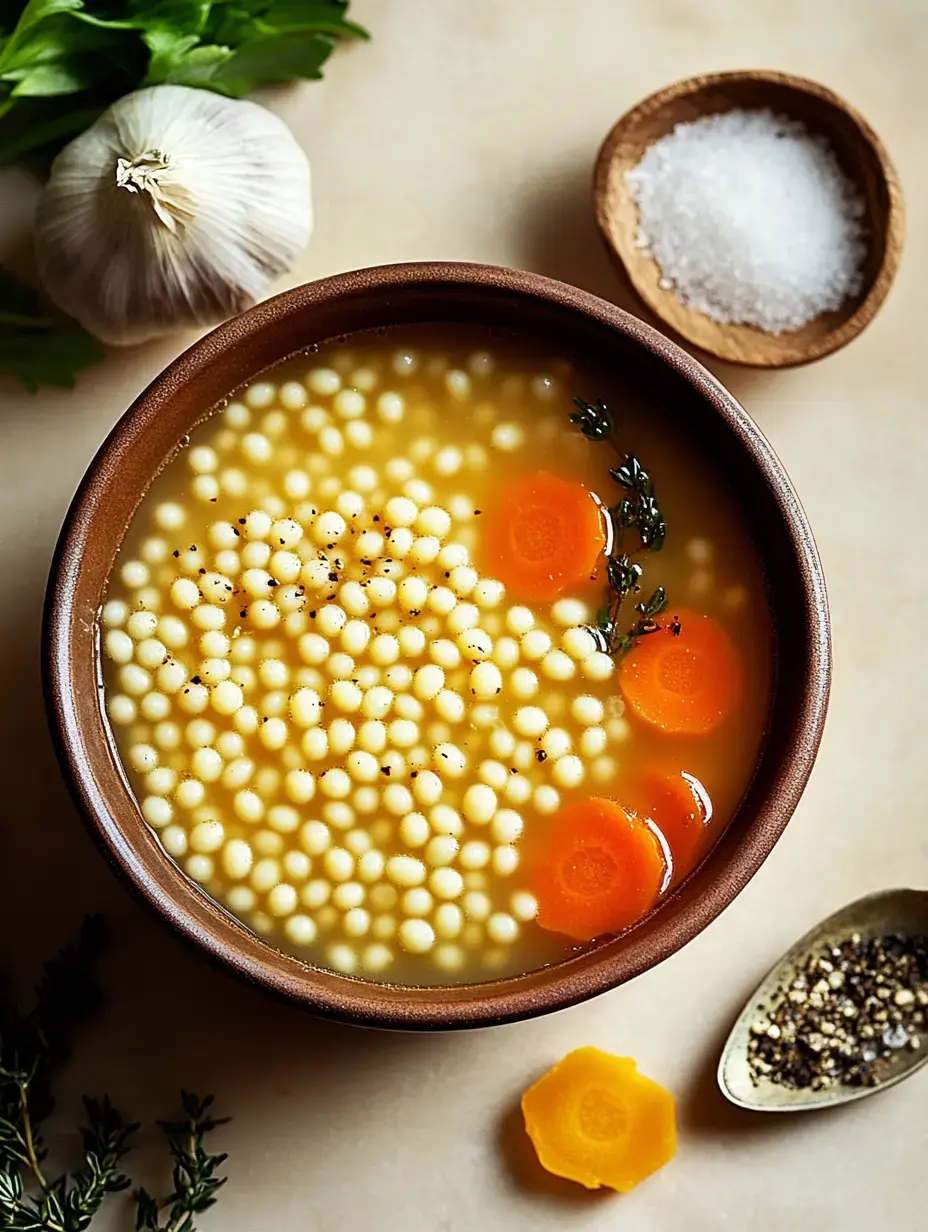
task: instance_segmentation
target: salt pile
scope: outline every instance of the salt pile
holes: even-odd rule
[[[865,252],[864,203],[856,186],[846,178],[825,139],[811,134],[802,124],[763,110],[731,112],[677,125],[671,133],[654,143],[625,179],[639,208],[638,245],[650,252],[661,269],[662,284],[688,306],[719,322],[750,324],[772,334],[797,329],[823,312],[834,310],[861,289]]]

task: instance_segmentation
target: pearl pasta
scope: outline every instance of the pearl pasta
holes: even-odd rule
[[[550,362],[510,369],[506,350],[483,337],[465,350],[373,340],[326,344],[312,359],[289,360],[268,380],[255,380],[199,427],[143,498],[99,613],[105,711],[146,825],[183,870],[270,943],[346,975],[413,983],[454,982],[524,971],[566,955],[572,943],[540,928],[528,854],[565,807],[592,794],[620,798],[625,776],[655,741],[623,707],[615,664],[595,626],[604,579],[535,600],[513,583],[493,550],[500,487],[534,469],[556,470],[614,501],[605,450],[571,429],[567,367]],[[732,569],[721,541],[690,533],[680,540],[681,579],[671,571],[667,592],[691,603],[718,590],[720,612],[756,614],[763,605],[750,578]]]
[[[423,954],[430,950],[435,943],[435,931],[427,921],[416,918],[407,918],[399,925],[398,936],[401,945],[409,952],[415,954]]]

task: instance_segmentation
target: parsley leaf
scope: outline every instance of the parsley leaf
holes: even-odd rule
[[[294,78],[322,79],[321,67],[335,49],[336,43],[331,36],[304,31],[294,31],[256,37],[242,44],[227,61],[218,67],[212,78],[213,88],[238,97],[248,94],[259,85],[281,83]]]
[[[117,98],[135,88],[167,82],[203,88],[239,98],[263,84],[278,84],[301,78],[315,79],[341,39],[367,39],[367,30],[347,19],[348,0],[27,0],[0,0],[0,165],[36,151],[49,152],[80,131]]]
[[[33,393],[43,384],[65,388],[73,387],[77,372],[102,360],[105,354],[103,347],[89,334],[73,322],[56,319],[46,314],[34,293],[0,265],[0,374],[14,377]]]
[[[200,45],[197,36],[164,29],[153,29],[146,32],[143,37],[152,54],[144,84],[149,85],[168,83],[197,87],[213,88],[211,80],[218,67],[234,55],[230,48],[213,45]]]

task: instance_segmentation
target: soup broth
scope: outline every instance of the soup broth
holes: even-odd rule
[[[526,339],[458,326],[408,328],[331,342],[263,374],[206,417],[148,490],[127,532],[101,615],[103,694],[116,749],[145,820],[186,874],[268,943],[340,973],[411,985],[471,982],[534,969],[633,924],[692,869],[728,823],[750,778],[762,740],[770,686],[771,634],[760,565],[725,484],[682,425],[618,374],[558,359]],[[619,607],[616,584],[630,589]]]

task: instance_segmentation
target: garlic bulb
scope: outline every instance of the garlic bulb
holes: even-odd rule
[[[312,231],[309,162],[289,130],[277,116],[253,102],[230,99],[205,90],[161,84],[123,97],[57,156],[37,210],[36,245],[40,276],[51,299],[103,342],[130,345],[181,328],[212,324],[249,306],[264,295],[275,278],[290,268]]]

